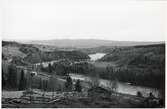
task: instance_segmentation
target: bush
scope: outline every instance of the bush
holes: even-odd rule
[[[137,97],[143,97],[142,93],[139,91],[137,93]]]

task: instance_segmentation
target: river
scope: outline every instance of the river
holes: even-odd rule
[[[143,96],[149,96],[147,95],[151,92],[157,97],[158,97],[159,91],[149,87],[137,86],[131,85],[127,83],[119,82],[118,81],[118,86],[117,91],[120,93],[128,94],[132,95],[136,95],[137,91],[138,91],[142,92]],[[99,59],[106,55],[106,53],[96,53],[94,54],[89,54],[90,60],[94,62]],[[91,79],[87,76],[82,75],[78,74],[73,74],[71,73],[70,75],[72,79],[77,79],[85,81],[89,80]],[[99,78],[100,85],[105,87],[109,87],[109,83],[108,85],[109,81],[108,80],[100,79]],[[54,64],[52,63],[57,62],[61,60],[54,60],[56,61],[44,62],[43,61],[43,65],[48,66],[49,63]],[[35,64],[37,65],[40,63]]]
[[[140,91],[143,95],[144,96],[148,96],[151,91],[156,97],[158,97],[159,91],[152,88],[140,86],[137,86],[131,85],[127,83],[118,82],[117,84],[118,84],[117,92],[125,94],[136,95],[137,91]],[[78,79],[84,81],[88,81],[91,79],[87,76],[86,76],[78,74],[70,74],[71,78],[76,80]],[[109,80],[99,79],[99,83],[101,87],[102,86],[108,88],[109,86]]]
[[[132,95],[136,95],[138,91],[142,92],[143,96],[149,96],[147,95],[151,92],[157,97],[159,93],[159,91],[155,89],[147,87],[139,86],[129,85],[131,84],[127,83],[118,82],[118,87],[117,91],[120,93],[128,94]],[[96,53],[94,54],[89,54],[90,60],[95,61],[101,58],[107,54],[105,53]],[[74,79],[78,79],[86,81],[84,80],[88,80],[91,79],[87,76],[76,74],[70,74],[71,78]],[[100,79],[99,78],[100,85],[105,87],[109,87],[109,82],[108,80]]]
[[[91,61],[95,61],[101,58],[107,54],[105,53],[96,53],[95,54],[91,54],[87,55],[89,56]],[[46,62],[36,63],[33,65],[38,65],[42,64],[44,66],[42,67],[47,67],[50,62],[51,66],[53,63],[59,62],[65,59],[58,59],[60,60],[55,60]],[[77,62],[76,61],[76,63],[77,63]]]
[[[89,54],[90,59],[91,61],[95,61],[101,58],[107,54],[105,53],[97,53],[93,54]]]

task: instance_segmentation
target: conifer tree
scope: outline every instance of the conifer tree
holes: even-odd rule
[[[19,90],[24,90],[26,87],[26,81],[24,75],[24,71],[22,69],[21,74],[19,84]]]
[[[42,83],[42,79],[40,77],[39,84],[39,89],[42,89],[43,88]]]
[[[49,73],[52,73],[52,67],[50,63],[49,62],[48,67]]]
[[[75,85],[75,91],[80,92],[82,91],[82,86],[81,88],[80,80],[77,80],[77,81]]]
[[[12,63],[9,67],[8,73],[8,77],[7,82],[8,80],[8,86],[10,86],[12,88],[17,88],[17,73],[16,66],[13,64]]]
[[[72,91],[72,87],[73,85],[72,80],[70,76],[67,76],[66,83],[65,82],[65,87],[67,91]]]
[[[6,82],[5,75],[3,69],[2,70],[2,87],[5,87],[6,86]]]

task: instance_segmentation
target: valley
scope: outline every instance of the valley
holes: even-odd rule
[[[10,42],[2,41],[2,76],[3,84],[2,91],[4,92],[2,96],[4,100],[3,103],[5,103],[7,99],[12,98],[12,93],[18,93],[18,97],[13,96],[15,100],[15,98],[23,99],[27,94],[22,93],[29,93],[28,99],[37,93],[38,97],[46,98],[50,101],[45,100],[48,103],[55,100],[59,98],[59,100],[49,105],[49,107],[57,105],[57,107],[73,107],[72,105],[76,99],[85,99],[85,102],[89,101],[89,99],[92,99],[88,93],[91,88],[99,87],[112,93],[108,100],[103,100],[99,97],[96,102],[100,102],[99,104],[100,108],[102,102],[106,102],[107,107],[113,107],[117,106],[128,107],[133,107],[148,106],[143,103],[146,98],[150,96],[150,92],[157,99],[164,99],[165,71],[165,44],[138,45],[128,46],[102,46],[91,48],[85,48],[81,47],[75,48],[61,48],[57,46],[50,45],[26,44],[15,42]],[[74,97],[74,99],[70,100],[71,104],[65,105],[57,102],[64,99],[68,99],[68,95]],[[108,103],[114,95],[113,99],[117,99],[117,103],[114,105]],[[79,100],[76,106],[86,107],[86,104],[82,104],[83,102]],[[127,106],[121,104],[127,101],[123,99],[127,97],[131,103],[127,103]],[[83,89],[76,89],[76,85],[79,80],[79,87]],[[91,107],[97,107],[93,103],[88,106]],[[56,96],[58,95],[54,93],[59,93],[59,96],[63,96],[62,98]],[[71,93],[75,93],[79,96],[71,95]],[[131,100],[133,99],[137,100],[137,102]],[[120,101],[121,98],[124,101]],[[30,101],[26,101],[27,104]],[[50,95],[46,94],[50,93]],[[64,103],[65,101],[61,101]],[[17,104],[21,107],[21,105]],[[39,105],[36,107],[40,107]],[[117,96],[116,98],[115,93]]]

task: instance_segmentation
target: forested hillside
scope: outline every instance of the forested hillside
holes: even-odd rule
[[[156,45],[142,46],[127,47],[123,47],[117,48],[113,50],[109,53],[99,60],[99,61],[103,61],[114,62],[118,65],[120,66],[135,65],[160,65],[164,64],[165,60],[165,45],[163,44],[159,45]]]
[[[47,61],[51,61],[61,59],[79,60],[89,59],[88,55],[85,54],[85,53],[78,51],[71,50],[71,51],[56,50],[50,51],[43,51],[33,45],[26,44],[22,44],[15,42],[9,42],[3,41],[2,44],[2,59],[7,60],[16,64],[17,65],[24,65],[30,63],[28,64],[43,62]]]
[[[109,74],[110,76],[110,78],[115,77],[119,79],[120,81],[129,82],[134,83],[132,84],[142,85],[160,88],[160,87],[164,87],[165,73],[165,44],[160,44],[156,45],[139,46],[129,47],[123,47],[115,49],[111,52],[109,53],[99,60],[100,61],[105,61],[114,63],[118,66],[116,67],[110,67],[110,65],[107,69],[108,71],[102,74],[101,75],[105,78],[109,78]]]

